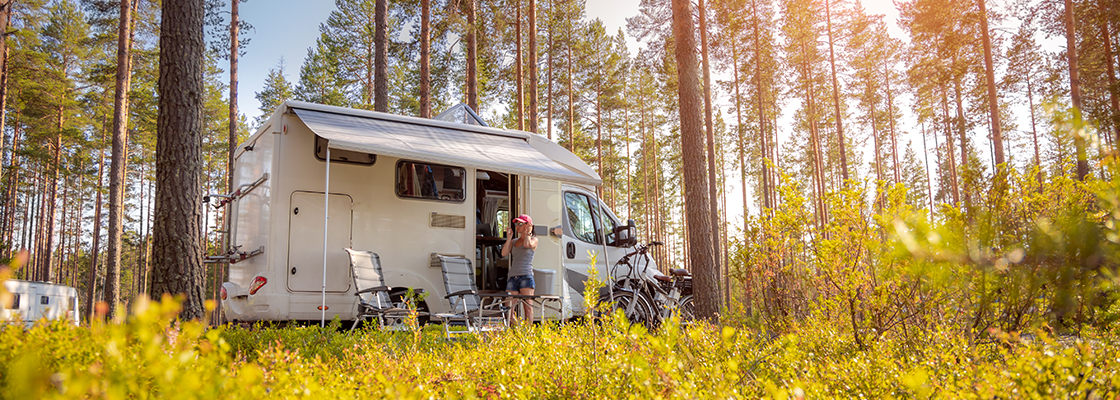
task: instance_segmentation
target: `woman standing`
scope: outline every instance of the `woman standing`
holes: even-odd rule
[[[512,220],[512,226],[507,231],[507,241],[502,247],[501,257],[512,255],[508,274],[506,292],[512,295],[534,295],[535,287],[532,264],[536,248],[539,240],[532,235],[533,227],[532,218],[523,214]],[[524,315],[528,321],[533,322],[533,314],[532,305],[524,299],[517,299],[511,303],[511,307],[520,304],[526,304]],[[514,231],[518,237],[514,239]]]

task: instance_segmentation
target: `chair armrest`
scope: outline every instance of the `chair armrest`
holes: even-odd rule
[[[457,292],[451,293],[445,296],[445,299],[448,299],[452,297],[458,297],[470,294],[473,295],[477,295],[477,292],[473,290],[462,290]]]
[[[380,286],[376,287],[373,287],[364,289],[356,292],[355,295],[358,295],[366,293],[375,292],[387,292],[391,290],[393,288],[386,286]]]

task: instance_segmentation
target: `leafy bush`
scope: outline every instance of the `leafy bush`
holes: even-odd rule
[[[43,323],[27,331],[13,324],[0,329],[0,397],[7,398],[304,398],[686,398],[753,397],[788,398],[795,394],[821,398],[842,397],[904,398],[1085,397],[1113,398],[1120,393],[1120,342],[1115,332],[1085,331],[1082,339],[1052,338],[1042,333],[1029,337],[991,332],[999,340],[977,346],[953,330],[930,330],[908,344],[889,337],[868,343],[862,351],[849,335],[826,324],[805,323],[776,338],[752,330],[697,324],[687,327],[667,323],[656,335],[625,322],[620,316],[577,324],[540,324],[458,341],[444,341],[438,329],[427,328],[419,334],[361,329],[349,334],[336,327],[236,328],[207,328],[196,322],[176,322],[176,303],[166,299],[161,303],[140,303],[126,320],[80,327],[59,323]]]

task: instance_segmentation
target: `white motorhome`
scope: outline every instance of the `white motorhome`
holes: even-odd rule
[[[221,288],[224,312],[230,321],[354,319],[358,305],[345,247],[378,253],[388,287],[421,289],[429,295],[423,307],[432,312],[448,311],[441,271],[434,255],[460,255],[474,260],[480,289],[504,289],[506,260],[499,259],[502,233],[512,217],[526,213],[533,218],[539,242],[534,261],[538,294],[561,295],[563,310],[546,312],[545,318],[567,318],[584,313],[582,292],[589,273],[591,253],[597,253],[596,266],[600,279],[636,240],[632,221],[624,222],[595,197],[595,188],[602,183],[597,173],[574,154],[540,135],[487,127],[470,109],[459,106],[432,120],[293,101],[287,101],[235,152],[234,179],[237,190],[229,195],[216,195],[212,205],[229,207],[231,247],[224,255],[209,257],[210,261],[230,262],[229,279]]]
[[[5,280],[2,285],[12,296],[11,304],[0,304],[0,321],[7,322],[15,322],[20,321],[31,327],[35,322],[45,318],[51,320],[68,319],[75,325],[79,324],[78,291],[73,287],[45,282],[37,282],[21,280]]]

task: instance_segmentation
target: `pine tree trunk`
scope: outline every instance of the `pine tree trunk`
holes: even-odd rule
[[[481,114],[481,112],[478,108],[478,75],[477,54],[476,23],[476,0],[466,0],[466,20],[467,24],[466,35],[466,44],[467,50],[466,61],[467,89],[466,87],[467,105],[475,112]]]
[[[1088,165],[1086,151],[1086,145],[1082,130],[1083,125],[1082,112],[1082,104],[1079,75],[1079,62],[1076,45],[1074,12],[1072,0],[1064,0],[1064,16],[1065,22],[1070,88],[1074,119],[1074,141],[1076,149],[1077,165],[1077,180],[1084,180],[1088,172]]]
[[[430,4],[431,0],[421,0],[421,34],[420,38],[421,42],[420,47],[420,101],[420,118],[431,118],[430,58],[431,48],[431,24],[430,20],[431,14]]]
[[[537,63],[538,52],[537,39],[538,33],[536,24],[537,8],[536,0],[529,0],[529,27],[528,25],[529,43],[528,50],[529,54],[528,65],[529,94],[528,127],[530,132],[539,133],[538,108],[538,81],[539,73]]]
[[[549,0],[549,5],[548,32],[548,42],[547,63],[548,67],[547,88],[547,107],[546,111],[548,124],[547,127],[547,139],[553,140],[552,128],[553,130],[553,77],[554,63],[553,59],[554,45],[554,37],[553,22],[555,14],[553,0]]]
[[[239,32],[239,4],[241,0],[231,0],[231,16],[230,31],[231,35],[230,50],[230,73],[229,96],[229,124],[228,137],[227,184],[230,193],[234,192],[234,158],[237,147],[238,97],[238,62],[240,45],[238,36]]]
[[[128,105],[131,71],[131,1],[121,1],[120,19],[118,29],[117,70],[115,88],[109,195],[109,217],[105,291],[104,299],[109,305],[107,317],[111,318],[116,315],[117,304],[120,300],[120,280],[124,208],[124,195],[126,184]]]
[[[770,178],[771,173],[770,168],[767,164],[767,158],[772,162],[776,162],[774,158],[769,156],[769,148],[772,144],[767,142],[769,137],[766,128],[766,122],[764,106],[764,99],[761,50],[759,27],[760,20],[758,16],[757,0],[752,0],[752,25],[755,60],[755,78],[760,147],[762,184],[764,201],[763,206],[768,209],[767,215],[771,215],[776,205],[774,194],[774,183]],[[745,183],[744,184],[744,217],[746,216]],[[744,226],[746,229],[746,218],[744,218]]]
[[[679,94],[681,129],[681,147],[684,177],[691,190],[686,191],[688,246],[688,252],[694,278],[697,318],[716,322],[720,299],[717,273],[713,250],[715,240],[710,222],[709,200],[704,197],[708,191],[703,162],[704,158],[703,130],[701,108],[702,102],[697,61],[695,55],[696,50],[691,5],[688,0],[672,0],[672,24],[674,38],[676,42],[675,57],[678,66]]]
[[[952,119],[949,115],[948,106],[948,99],[946,89],[941,87],[943,116],[945,123],[946,147],[946,153],[948,160],[948,167],[950,175],[952,188],[952,201],[955,206],[959,206],[960,193],[959,192],[958,171],[956,166],[953,148],[953,141],[951,129],[951,123]]]
[[[972,182],[967,173],[968,163],[968,156],[967,152],[968,142],[963,106],[963,98],[960,77],[959,75],[954,78],[954,85],[956,108],[956,123],[960,145],[961,156],[960,165],[962,192],[965,212],[969,215],[971,208],[971,196],[970,185]]]
[[[199,319],[204,317],[204,271],[202,263],[202,208],[201,177],[203,173],[200,142],[204,132],[202,116],[204,84],[203,0],[165,0],[163,4],[160,41],[159,82],[159,106],[157,125],[155,220],[153,230],[153,268],[152,291],[157,294],[184,295],[180,316],[185,319]]]
[[[18,247],[14,245],[15,238],[14,235],[16,219],[15,218],[18,201],[18,187],[20,182],[21,162],[22,158],[17,153],[21,137],[21,131],[18,122],[13,123],[11,150],[11,159],[9,166],[13,172],[7,176],[5,207],[5,214],[6,226],[5,231],[7,247],[5,258],[11,258],[15,249],[21,250],[25,250],[22,241]],[[26,213],[26,206],[22,208]]]
[[[1106,18],[1102,18],[1100,27],[1102,35],[1102,41],[1104,48],[1105,61],[1111,109],[1110,114],[1110,118],[1114,136],[1116,140],[1116,147],[1120,147],[1120,92],[1120,87],[1118,87],[1115,66],[1115,62],[1112,50],[1112,37],[1110,31],[1110,21]],[[1105,12],[1105,7],[1102,0],[1098,2],[1098,8],[1103,15]],[[0,100],[0,107],[4,103]]]
[[[517,3],[515,7],[516,11],[515,26],[515,75],[516,97],[515,101],[516,111],[516,115],[518,130],[525,130],[524,105],[524,95],[523,91],[524,85],[522,52],[522,13],[521,0],[513,0]]]
[[[740,89],[738,43],[732,43],[730,47],[732,52],[733,82],[735,92],[736,124],[740,169],[742,200],[743,224],[743,232],[747,232],[749,228],[748,219],[748,199],[746,187],[747,185],[747,165],[745,157],[746,149],[745,132],[742,115],[742,99]],[[764,194],[766,190],[765,161],[765,147],[760,128],[760,158],[762,162],[762,170],[761,178]],[[769,208],[764,196],[762,204],[762,214],[766,213],[765,209]]]
[[[568,34],[566,39],[567,59],[567,81],[568,91],[567,95],[568,111],[568,128],[569,150],[575,153],[575,141],[574,124],[575,120],[574,113],[574,99],[575,95],[573,87],[573,60],[572,47],[575,37],[573,30],[573,25],[572,16],[568,14]],[[569,11],[573,0],[569,0]]]
[[[698,16],[700,28],[700,43],[702,59],[704,116],[707,151],[707,167],[710,220],[710,228],[713,239],[712,244],[713,248],[712,267],[715,271],[714,275],[718,277],[722,276],[720,261],[721,249],[719,223],[720,217],[718,204],[717,183],[716,153],[714,145],[714,131],[712,111],[711,79],[710,75],[707,30],[705,0],[698,0]],[[716,300],[722,297],[717,291]],[[715,286],[719,291],[719,284]]]
[[[998,100],[994,75],[994,65],[992,55],[991,42],[988,27],[986,4],[986,0],[978,0],[980,15],[980,26],[983,45],[985,64],[985,74],[987,90],[987,98],[989,105],[990,118],[993,149],[997,169],[1003,169],[1002,165],[1006,163],[1004,152],[1003,142]]]
[[[834,110],[834,116],[836,123],[842,178],[842,187],[847,187],[847,182],[849,178],[848,164],[846,156],[846,146],[845,142],[839,96],[839,91],[834,50],[834,43],[831,20],[831,7],[830,0],[825,0],[825,6],[829,51],[829,55],[831,70],[832,93]]]
[[[53,257],[55,229],[56,225],[57,204],[58,182],[62,165],[61,151],[62,141],[62,132],[65,120],[63,106],[59,105],[57,112],[57,130],[52,143],[53,158],[50,170],[49,185],[47,189],[47,201],[48,209],[43,231],[45,235],[42,261],[43,281],[51,281],[55,279]]]
[[[376,0],[375,9],[375,54],[374,103],[374,110],[380,112],[388,112],[388,105],[389,101],[388,90],[388,0]]]
[[[99,257],[102,214],[102,190],[104,182],[104,151],[100,149],[98,163],[98,181],[94,215],[90,263],[87,284],[87,296],[85,306],[87,319],[92,319],[95,315],[94,309],[96,294],[96,287],[97,279],[100,273]],[[101,141],[104,142],[104,134],[102,134]]]
[[[238,144],[238,64],[240,48],[239,35],[239,4],[242,0],[231,0],[231,18],[230,31],[231,35],[230,50],[230,74],[229,101],[230,105],[229,120],[227,167],[226,176],[228,193],[235,192],[234,173],[235,155]],[[223,231],[221,248],[218,253],[225,253],[229,249],[233,242],[230,234],[232,225],[228,215],[222,215],[222,221]],[[215,286],[214,299],[219,299],[219,287]],[[215,270],[222,271],[222,264],[214,264]],[[224,275],[220,271],[217,275]],[[138,289],[137,293],[144,293]],[[140,257],[143,261],[143,252]]]
[[[932,185],[929,171],[928,158],[928,152],[926,134],[925,125],[924,120],[921,124],[921,132],[923,140],[923,151],[925,171],[925,175],[927,183],[927,189],[930,217],[931,221],[935,210],[933,203]]]
[[[900,183],[902,179],[899,166],[898,155],[897,132],[896,134],[894,119],[893,96],[890,85],[890,76],[892,71],[888,65],[885,72],[885,86],[887,97],[887,108],[889,127],[889,131],[892,149],[891,148],[894,183]]]
[[[1033,99],[1033,85],[1029,74],[1025,77],[1027,86],[1027,94],[1032,133],[1032,139],[1034,151],[1034,157],[1035,165],[1038,170],[1036,175],[1040,193],[1041,193],[1043,181],[1043,176],[1041,168],[1040,155],[1040,148],[1039,144],[1035,111],[1035,105]]]
[[[4,160],[4,144],[6,128],[6,119],[9,70],[9,61],[10,53],[7,44],[7,31],[10,24],[12,7],[14,0],[9,0],[0,5],[0,57],[2,57],[2,61],[0,61],[0,160]],[[0,167],[0,179],[3,175],[3,169]]]

